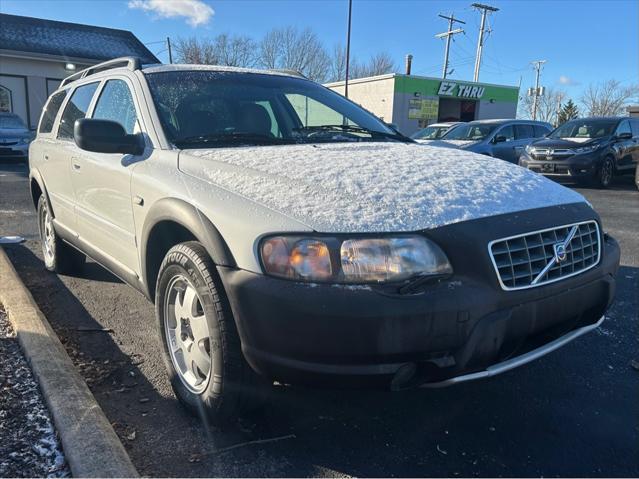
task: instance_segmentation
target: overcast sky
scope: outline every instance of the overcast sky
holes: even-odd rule
[[[483,1],[501,9],[489,17],[490,35],[486,38],[480,81],[517,86],[521,78],[523,89],[534,82],[531,60],[547,59],[542,75],[542,84],[551,87],[562,87],[576,100],[587,83],[615,78],[625,84],[639,83],[639,0],[581,0],[553,1],[495,0]],[[204,0],[1,0],[0,12],[132,30],[160,59],[167,61],[162,40],[166,37],[211,37],[224,32],[249,35],[258,38],[272,28],[290,25],[313,28],[329,48],[346,39],[347,0]],[[456,35],[451,54],[452,78],[471,81],[480,16],[470,5],[472,1],[451,1],[353,0],[352,52],[361,59],[381,50],[388,51],[402,68],[406,53],[414,54],[413,74],[439,76],[441,72],[444,42],[433,35],[446,30],[447,24],[437,13],[453,14],[466,22],[464,35]]]

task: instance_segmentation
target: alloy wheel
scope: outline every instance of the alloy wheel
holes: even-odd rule
[[[600,175],[601,183],[602,185],[606,186],[610,184],[612,180],[613,172],[613,167],[612,163],[608,158],[603,163]]]
[[[48,210],[48,207],[45,202],[41,210],[40,226],[41,242],[44,259],[46,264],[50,264],[53,262],[55,255],[55,232],[54,230],[51,216]]]
[[[201,300],[198,295],[195,288],[185,276],[177,275],[168,283],[164,307],[164,324],[167,343],[173,365],[181,381],[192,393],[200,394],[207,386],[210,378],[212,367],[211,344],[208,324],[202,306]]]

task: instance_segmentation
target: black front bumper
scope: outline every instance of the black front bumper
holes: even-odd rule
[[[536,159],[526,155],[522,155],[519,160],[519,165],[537,173],[552,177],[559,177],[579,179],[591,178],[595,176],[603,161],[603,157],[596,152],[595,153],[575,155],[566,158]]]
[[[241,270],[219,268],[237,323],[245,356],[251,366],[261,374],[284,383],[323,383],[346,386],[367,384],[406,387],[438,382],[483,369],[511,357],[523,354],[580,328],[598,322],[614,298],[615,276],[619,262],[619,247],[613,239],[605,238],[600,264],[576,276],[541,287],[516,291],[501,290],[482,238],[496,238],[535,230],[534,223],[541,221],[531,212],[520,213],[516,222],[509,221],[512,215],[440,228],[428,234],[446,250],[456,274],[447,280],[425,285],[418,294],[402,295],[393,287],[320,285],[285,281]],[[567,207],[561,211],[550,209],[556,215],[578,212],[575,221],[592,219],[593,211],[584,205]],[[489,223],[501,231],[486,230]]]

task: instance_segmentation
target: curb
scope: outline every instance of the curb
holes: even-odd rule
[[[18,340],[39,384],[59,435],[65,456],[74,477],[138,477],[138,474],[120,440],[83,379],[77,371],[60,341],[17,273],[2,247],[0,247],[0,299],[16,332]]]

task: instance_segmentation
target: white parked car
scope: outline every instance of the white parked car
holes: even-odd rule
[[[440,139],[447,133],[464,122],[442,122],[432,124],[412,134],[410,137],[418,143],[427,144]]]
[[[599,217],[582,196],[524,168],[465,151],[416,145],[349,100],[303,77],[279,72],[190,65],[145,66],[127,57],[95,66],[66,79],[46,104],[29,156],[32,197],[38,213],[44,263],[49,271],[77,270],[88,254],[154,302],[168,373],[177,397],[191,410],[214,421],[229,420],[256,390],[258,374],[270,382],[378,385],[394,389],[449,384],[493,375],[540,357],[600,324],[613,296],[620,251],[615,241],[603,233]],[[121,319],[136,329],[136,316]]]

